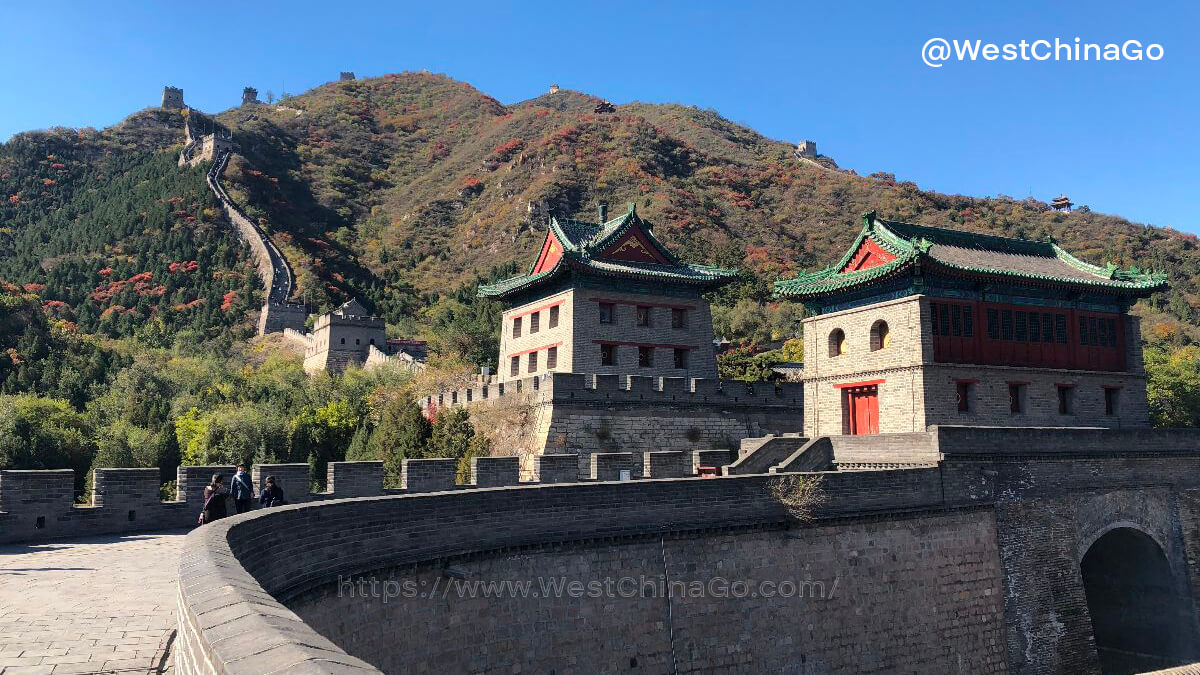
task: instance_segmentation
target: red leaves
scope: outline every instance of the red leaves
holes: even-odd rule
[[[44,290],[45,290],[46,286],[45,284],[35,283],[27,283],[23,285],[23,289],[28,293],[39,293]]]
[[[227,312],[232,308],[234,303],[237,299],[238,295],[236,291],[230,291],[224,294],[222,303],[219,309],[223,312]]]
[[[198,262],[194,260],[190,261],[182,262],[173,262],[168,265],[168,269],[170,273],[188,273],[197,271],[199,267]]]
[[[525,142],[521,139],[512,139],[492,149],[491,159],[500,162],[506,161],[519,151],[524,148]]]
[[[9,203],[15,205],[21,203],[21,198],[19,193],[15,193],[9,197]]]
[[[110,276],[113,272],[113,270],[110,266],[105,268],[101,269],[98,273],[101,277],[106,278]]]
[[[179,303],[174,306],[174,311],[186,311],[203,305],[205,302],[205,298],[198,298],[198,299],[185,303]]]

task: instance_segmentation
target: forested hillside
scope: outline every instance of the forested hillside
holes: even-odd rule
[[[795,159],[790,144],[767,139],[712,112],[678,105],[618,105],[615,113],[595,113],[598,98],[565,90],[506,107],[467,84],[439,75],[408,73],[357,81],[331,83],[273,106],[235,108],[219,117],[242,138],[246,159],[228,174],[242,199],[284,242],[300,270],[301,291],[325,303],[355,292],[366,296],[390,321],[400,323],[419,306],[418,295],[491,275],[496,266],[527,263],[550,214],[591,217],[599,200],[618,206],[633,201],[663,239],[689,259],[742,268],[748,280],[721,298],[729,305],[742,296],[766,302],[770,280],[835,261],[858,231],[862,212],[875,209],[884,217],[1026,238],[1052,236],[1085,259],[1168,270],[1173,288],[1143,309],[1195,323],[1200,265],[1197,237],[1084,210],[1058,214],[1041,201],[957,196],[929,192],[885,174],[857,176],[824,157],[817,163]]]

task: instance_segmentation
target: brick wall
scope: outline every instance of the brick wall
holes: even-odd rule
[[[574,340],[573,373],[630,374],[655,376],[705,378],[717,378],[711,315],[708,303],[698,295],[681,296],[622,293],[599,289],[576,289],[574,293]],[[672,349],[665,346],[653,349],[653,366],[639,367],[637,344],[658,345],[676,345],[689,348],[687,369],[674,369]],[[616,348],[616,366],[602,366],[600,348],[597,340],[631,344],[619,344]],[[600,324],[600,301],[612,302],[614,306],[613,323]],[[682,328],[672,328],[671,307],[683,308],[686,314],[686,325]],[[650,307],[650,326],[638,326],[636,319],[636,308],[640,305]]]
[[[1127,428],[1149,427],[1145,377],[1138,339],[1127,340],[1127,372],[1115,373],[1056,369],[933,363],[932,335],[924,328],[928,323],[928,299],[921,295],[902,298],[812,317],[805,319],[805,436],[846,434],[844,392],[838,385],[878,380],[879,433],[919,432],[938,424],[989,426],[1091,426]],[[873,350],[872,328],[879,321],[887,322],[891,344]],[[1021,413],[1011,412],[1008,383],[1023,384]],[[1068,414],[1059,414],[1058,384],[1072,385]],[[831,334],[839,330],[845,334],[845,354],[830,355]],[[1114,415],[1105,414],[1105,387],[1118,389]],[[968,411],[960,412],[956,400],[960,380],[968,387]],[[1125,317],[1127,335],[1139,336],[1137,317]]]
[[[515,397],[533,407],[532,416],[537,422],[533,447],[543,452],[579,454],[580,477],[588,477],[589,457],[593,452],[610,452],[656,450],[692,450],[696,448],[734,448],[744,439],[771,433],[799,432],[804,424],[804,385],[800,383],[761,383],[665,377],[549,373],[542,376],[476,386],[471,389],[448,392],[425,398],[421,404],[441,407],[497,404]]]
[[[575,365],[573,358],[574,340],[572,328],[575,304],[575,291],[567,290],[504,311],[501,327],[500,354],[496,372],[497,378],[500,382],[543,374],[552,370],[558,372],[573,372]],[[557,344],[557,363],[554,369],[548,368],[546,348]],[[550,306],[558,306],[558,325],[550,328]],[[537,351],[537,368],[530,372],[528,355],[532,349]],[[514,354],[518,357],[519,371],[515,379],[511,372],[511,358]],[[520,316],[521,330],[520,336],[514,336],[514,318]],[[537,315],[538,331],[532,331],[533,314]]]
[[[327,585],[289,602],[289,607],[327,638],[385,672],[428,673],[510,671],[550,673],[581,671],[670,673],[676,661],[680,672],[869,672],[885,664],[894,671],[995,673],[1004,672],[1001,575],[994,547],[994,524],[989,512],[978,511],[885,520],[863,520],[796,530],[746,531],[540,547],[514,554],[489,555],[449,561],[468,581],[601,584],[613,579],[628,587],[647,582],[647,592],[633,597],[459,598],[455,589],[447,600],[379,600],[339,597],[336,585]],[[722,579],[753,584],[803,584],[805,598],[673,597],[668,630],[665,598],[649,590],[669,577],[673,583],[722,589]],[[428,588],[456,582],[441,576],[439,567],[380,571],[377,579]],[[536,635],[539,649],[512,635]]]

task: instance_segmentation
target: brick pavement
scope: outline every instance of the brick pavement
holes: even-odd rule
[[[54,543],[0,546],[0,675],[65,675],[91,673],[147,674],[168,671],[171,664],[166,655],[173,641],[175,624],[175,593],[178,559],[185,532],[158,532],[151,534],[102,536]]]

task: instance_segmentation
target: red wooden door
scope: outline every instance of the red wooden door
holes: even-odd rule
[[[878,390],[876,385],[850,388],[846,391],[847,397],[849,428],[847,432],[851,435],[879,434],[879,427]]]

